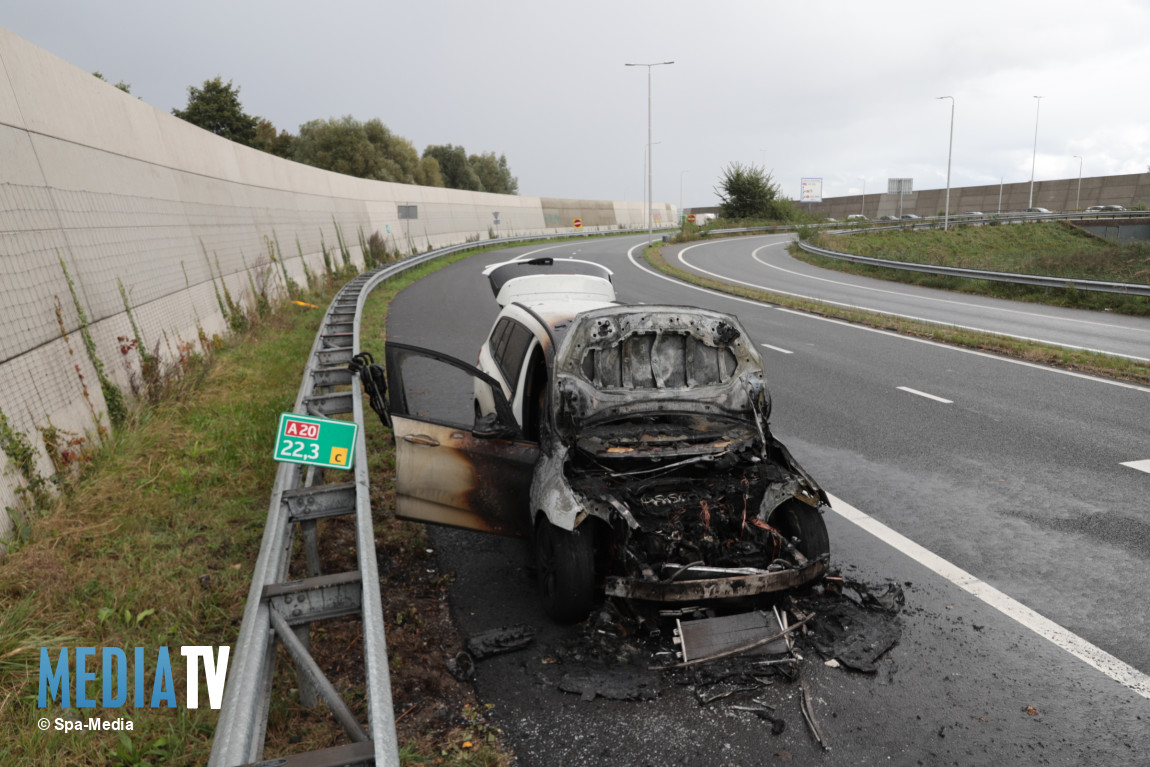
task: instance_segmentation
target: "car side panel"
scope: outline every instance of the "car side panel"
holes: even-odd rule
[[[532,474],[539,451],[538,445],[524,438],[514,421],[511,409],[494,379],[471,365],[441,353],[397,343],[387,343],[388,410],[396,447],[396,513],[403,518],[509,535],[529,534],[529,499]],[[464,415],[447,400],[454,400],[475,382],[481,382],[491,388],[495,408],[485,424],[476,423],[467,401]]]
[[[529,498],[532,473],[539,451],[537,445],[528,442],[480,437],[458,427],[392,415],[396,449],[396,514],[402,518],[514,536],[529,535]]]

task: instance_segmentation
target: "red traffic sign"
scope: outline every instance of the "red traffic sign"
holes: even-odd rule
[[[696,219],[696,218],[695,214],[688,214],[686,218],[688,222],[695,223]]]
[[[577,218],[573,219],[573,227],[577,229],[581,228],[582,226],[582,219],[580,218]]]

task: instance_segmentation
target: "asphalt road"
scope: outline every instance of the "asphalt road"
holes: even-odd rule
[[[671,686],[650,702],[586,700],[556,688],[557,654],[577,630],[550,624],[537,604],[524,542],[444,529],[434,535],[442,567],[456,572],[452,611],[465,634],[525,622],[541,631],[532,648],[479,663],[476,683],[481,699],[495,704],[493,719],[510,735],[522,765],[673,764],[859,764],[985,764],[993,759],[1018,764],[1144,764],[1150,749],[1150,649],[1147,645],[1150,541],[1149,474],[1122,464],[1150,459],[1150,391],[901,337],[708,293],[651,274],[627,252],[645,238],[628,237],[514,249],[464,260],[414,284],[393,300],[388,319],[389,339],[428,346],[471,362],[498,309],[479,271],[484,264],[536,250],[597,260],[615,270],[619,298],[628,302],[693,304],[737,313],[764,353],[774,401],[772,427],[810,473],[833,495],[841,514],[827,514],[834,563],[845,575],[873,583],[904,583],[907,604],[899,619],[902,637],[873,676],[828,667],[809,657],[803,671],[831,751],[817,748],[798,715],[796,685],[771,687],[774,703],[789,727],[776,737],[762,720],[724,706],[701,707],[687,688]]]
[[[837,304],[1050,343],[1071,348],[1093,350],[1145,360],[1150,358],[1150,318],[1128,316],[1030,304],[923,288],[822,269],[791,258],[785,249],[794,238],[793,234],[733,238],[676,248],[675,262],[692,271],[785,294],[815,298]]]

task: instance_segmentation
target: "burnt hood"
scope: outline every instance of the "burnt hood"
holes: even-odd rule
[[[738,320],[733,315],[692,307],[651,305],[615,306],[583,312],[575,317],[558,350],[553,367],[556,427],[563,438],[570,439],[582,428],[640,417],[653,418],[687,416],[739,421],[755,427],[765,427],[770,406],[761,357]]]

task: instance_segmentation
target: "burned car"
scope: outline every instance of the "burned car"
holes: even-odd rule
[[[543,606],[558,621],[581,621],[600,593],[642,601],[682,603],[743,598],[795,587],[821,576],[828,568],[829,542],[822,515],[828,497],[769,430],[770,398],[759,353],[735,316],[696,307],[615,304],[610,272],[598,264],[544,259],[495,267],[488,276],[503,309],[474,367],[441,354],[401,344],[388,343],[389,413],[396,442],[397,514],[402,517],[533,538]],[[470,387],[446,384],[442,373],[408,371],[416,361],[453,369],[471,379]],[[472,401],[456,403],[454,419],[432,413],[445,397],[458,399],[462,388]]]

